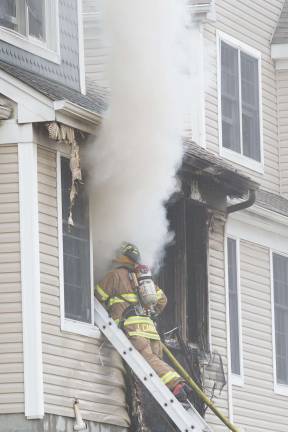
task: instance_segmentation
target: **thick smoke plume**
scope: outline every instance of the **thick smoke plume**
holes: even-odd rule
[[[122,241],[129,241],[137,244],[141,251],[144,262],[156,268],[158,264],[165,246],[174,237],[170,232],[166,216],[165,204],[177,187],[175,175],[183,156],[182,140],[184,124],[185,100],[185,73],[183,46],[183,41],[185,30],[185,0],[105,0],[104,27],[108,44],[107,79],[110,94],[109,107],[99,134],[92,148],[90,157],[93,162],[93,235],[95,243],[95,252],[96,278],[101,277],[108,267],[116,249]]]

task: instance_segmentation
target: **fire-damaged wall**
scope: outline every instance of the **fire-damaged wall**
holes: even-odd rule
[[[207,278],[207,266],[208,216],[207,207],[188,198],[182,197],[168,207],[168,216],[170,223],[170,228],[174,231],[175,235],[174,241],[168,248],[165,262],[160,277],[160,283],[163,287],[169,299],[169,302],[166,310],[161,318],[161,331],[168,331],[175,327],[179,326],[182,337],[187,341],[195,343],[202,349],[208,350],[208,301]]]

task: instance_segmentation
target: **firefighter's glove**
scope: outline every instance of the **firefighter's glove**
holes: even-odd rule
[[[189,397],[190,395],[191,397],[192,389],[184,382],[183,382],[176,384],[176,385],[173,390],[173,393],[179,402],[184,403],[186,402]]]

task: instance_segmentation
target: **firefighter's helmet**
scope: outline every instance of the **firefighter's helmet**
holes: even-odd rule
[[[119,255],[123,255],[129,258],[134,262],[138,264],[141,262],[141,257],[139,249],[134,244],[127,242],[123,242],[120,247],[118,254]]]

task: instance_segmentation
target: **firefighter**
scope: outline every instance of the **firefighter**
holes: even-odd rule
[[[151,277],[149,282],[149,273],[146,266],[141,265],[141,258],[140,253],[137,247],[131,243],[126,242],[122,244],[114,261],[115,267],[96,285],[95,292],[95,296],[106,308],[111,316],[119,326],[124,331],[131,342],[155,371],[161,379],[173,393],[180,402],[185,402],[191,390],[177,372],[162,360],[162,350],[160,338],[155,326],[153,319],[162,312],[166,305],[167,299],[164,293],[159,287],[155,287],[156,295],[156,303],[150,307],[143,307],[143,302],[139,300],[140,295],[137,274],[142,274],[142,282],[149,285],[150,280],[154,284]],[[151,294],[154,290],[150,289]]]

